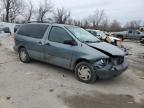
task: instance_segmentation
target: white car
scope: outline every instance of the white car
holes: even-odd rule
[[[103,31],[90,29],[86,29],[86,30],[98,38],[102,40],[106,40],[105,41],[112,44],[116,46],[120,46],[121,44],[121,39],[115,37],[109,36],[106,35]]]

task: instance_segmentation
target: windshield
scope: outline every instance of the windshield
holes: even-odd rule
[[[99,42],[100,40],[96,37],[94,36],[90,33],[83,29],[79,27],[67,26],[69,27],[66,27],[69,31],[73,33],[76,37],[77,38],[82,42]]]

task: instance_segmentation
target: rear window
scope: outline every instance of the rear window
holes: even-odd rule
[[[48,27],[48,25],[40,24],[26,24],[28,25],[24,25],[19,29],[18,34],[21,35],[29,37],[41,39],[43,36],[45,32]]]

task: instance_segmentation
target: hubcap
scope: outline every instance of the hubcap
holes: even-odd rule
[[[79,77],[81,80],[85,80],[85,81],[90,79],[91,77],[91,71],[89,67],[85,66],[81,66],[80,68],[79,66],[78,73]]]
[[[21,51],[20,53],[20,57],[22,61],[25,61],[26,60],[26,56],[27,56],[25,52],[26,51]]]

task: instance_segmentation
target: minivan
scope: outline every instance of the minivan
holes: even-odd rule
[[[85,83],[92,83],[96,81],[98,79],[106,79],[113,78],[120,75],[122,73],[128,68],[128,64],[124,56],[125,56],[124,52],[119,48],[110,44],[101,41],[96,37],[91,34],[85,30],[79,27],[70,25],[55,24],[39,23],[28,23],[30,24],[25,24],[20,27],[17,31],[15,35],[15,44],[14,49],[18,52],[20,60],[25,63],[27,63],[34,59],[65,68],[74,71],[77,79]]]

